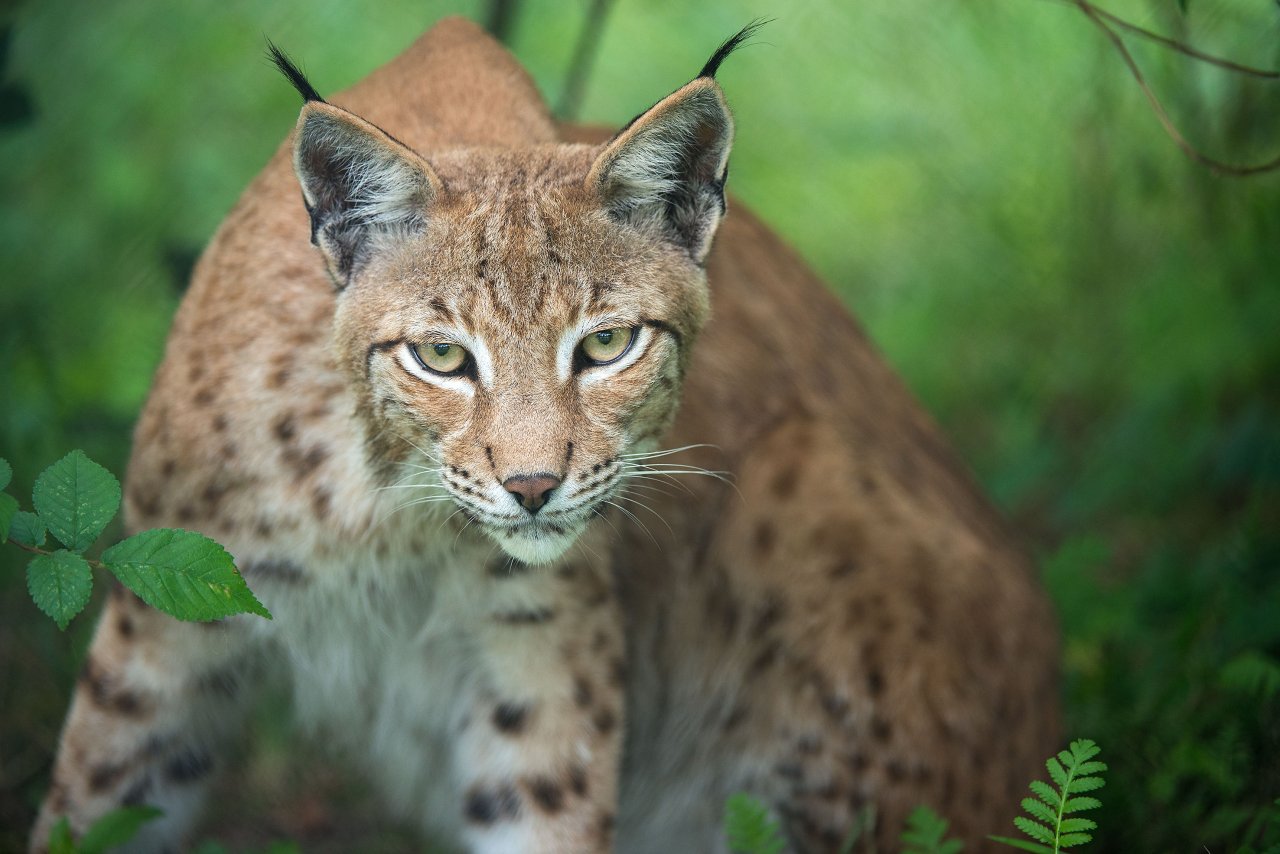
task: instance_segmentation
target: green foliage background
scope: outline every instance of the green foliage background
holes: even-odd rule
[[[1280,794],[1280,205],[1280,173],[1247,180],[1218,178],[1187,162],[1162,133],[1113,51],[1075,8],[1048,0],[892,3],[621,0],[610,13],[582,112],[585,119],[617,125],[687,79],[720,40],[757,15],[778,18],[720,74],[739,121],[731,188],[793,242],[855,310],[1027,538],[1062,615],[1067,730],[1102,743],[1112,766],[1095,851],[1231,850],[1266,836],[1264,807]],[[322,92],[336,91],[395,54],[436,18],[453,11],[483,19],[488,4],[473,2],[118,2],[43,1],[0,6],[7,27],[0,94],[0,454],[15,462],[15,494],[25,494],[41,468],[75,446],[122,473],[130,433],[194,255],[294,122],[297,99],[261,57],[266,34],[301,58]],[[21,847],[92,621],[81,617],[64,636],[27,601],[18,559],[5,552],[0,567],[0,850]],[[1259,160],[1280,150],[1280,83],[1245,80],[1136,42],[1136,55],[1192,140],[1230,160]],[[1280,7],[1254,1],[1112,0],[1110,10],[1253,65],[1280,67]],[[521,2],[511,44],[551,99],[558,97],[587,2]],[[279,749],[256,762],[243,779],[271,790],[287,762]],[[272,827],[305,837],[308,827],[277,806]],[[348,790],[336,782],[318,790],[342,799]]]

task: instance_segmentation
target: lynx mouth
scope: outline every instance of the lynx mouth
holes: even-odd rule
[[[550,563],[559,557],[573,545],[585,525],[584,521],[560,521],[541,520],[536,517],[523,524],[504,527],[487,526],[487,532],[509,556],[528,564],[537,565]]]

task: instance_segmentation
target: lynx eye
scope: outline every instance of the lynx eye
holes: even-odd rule
[[[606,365],[619,359],[629,350],[636,336],[636,328],[615,327],[591,333],[582,340],[580,348],[588,363],[594,365]]]
[[[447,375],[451,375],[459,373],[466,367],[469,355],[467,350],[456,344],[448,342],[425,342],[412,345],[413,353],[423,367],[436,373]]]

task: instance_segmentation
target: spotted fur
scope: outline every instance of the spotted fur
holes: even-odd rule
[[[223,541],[276,619],[235,618],[212,624],[178,624],[120,590],[108,602],[71,705],[49,794],[31,839],[37,851],[60,815],[78,832],[119,804],[152,803],[167,811],[134,845],[138,851],[182,846],[266,664],[285,663],[301,725],[351,749],[383,787],[386,808],[476,852],[724,851],[721,808],[730,793],[748,791],[771,806],[795,851],[836,851],[864,806],[876,806],[883,848],[913,805],[924,802],[951,817],[975,849],[1015,811],[1017,791],[1055,734],[1052,620],[1021,554],[930,423],[834,299],[768,230],[740,209],[720,223],[732,123],[720,86],[706,75],[679,89],[612,138],[554,126],[524,71],[474,25],[449,19],[353,88],[326,102],[297,74],[307,98],[296,132],[249,187],[200,260],[137,430],[125,495],[129,527],[193,527]],[[584,362],[579,341],[604,327],[636,330],[631,349],[608,367]],[[449,376],[430,372],[413,348],[444,340],[467,347],[471,360]],[[681,464],[729,472],[734,481],[665,475]],[[671,456],[641,455],[698,444]]]

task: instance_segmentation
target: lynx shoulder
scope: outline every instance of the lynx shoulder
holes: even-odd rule
[[[305,99],[298,126],[223,223],[197,267],[139,425],[125,495],[130,525],[195,528],[223,542],[276,619],[181,625],[122,593],[109,601],[72,702],[50,791],[32,839],[37,850],[60,815],[78,832],[119,804],[151,803],[165,810],[136,846],[161,851],[188,841],[206,791],[236,733],[265,658],[287,666],[300,724],[349,749],[381,786],[387,810],[421,822],[425,831],[479,852],[723,851],[722,806],[737,791],[757,795],[779,817],[793,851],[837,851],[866,807],[875,807],[882,848],[895,838],[909,809],[924,802],[953,820],[972,847],[1016,812],[1020,788],[1055,742],[1056,642],[1052,617],[1021,552],[932,424],[839,303],[763,224],[724,198],[734,121],[714,72],[743,34],[727,42],[697,76],[609,138],[555,126],[524,70],[475,25],[451,18],[348,91],[325,100],[281,53],[276,58]]]

